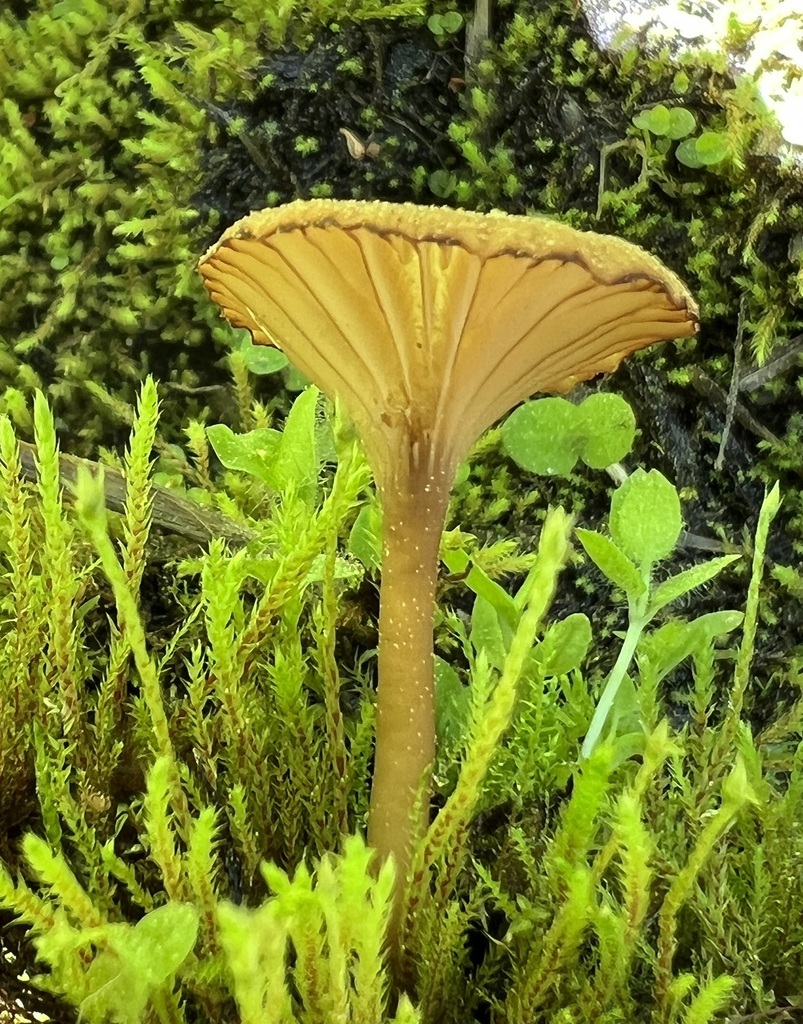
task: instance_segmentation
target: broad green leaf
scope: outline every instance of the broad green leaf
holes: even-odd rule
[[[552,624],[547,631],[541,643],[536,649],[537,660],[541,671],[544,675],[565,675],[579,668],[585,658],[592,639],[590,622],[584,613],[574,613],[559,621]]]
[[[466,573],[469,569],[471,559],[468,553],[461,548],[443,550],[441,558],[449,573],[453,575],[460,575]]]
[[[608,716],[608,720],[610,732],[608,734],[610,738],[629,735],[636,731],[641,731],[641,744],[638,749],[643,750],[644,736],[641,711],[634,682],[629,673],[624,673],[611,706]]]
[[[680,143],[675,151],[676,159],[685,166],[695,169],[699,168],[703,166],[703,162],[697,154],[697,139],[687,139]]]
[[[465,579],[465,584],[473,593],[482,598],[494,608],[499,616],[501,625],[511,633],[516,628],[519,618],[519,612],[514,600],[506,590],[488,576],[486,572],[478,566],[472,565]],[[449,568],[450,572],[460,572],[465,570],[456,570],[451,567],[461,563],[462,559],[449,558],[444,555],[444,560]],[[463,553],[450,552],[451,557]]]
[[[227,426],[223,424],[207,426],[207,436],[216,455],[225,468],[246,473],[259,479],[269,487],[275,488],[275,478],[271,467],[273,459],[280,443],[281,434],[271,428],[262,428],[242,434],[236,434]]]
[[[281,350],[268,345],[255,345],[248,339],[243,345],[241,350],[248,370],[256,375],[269,375],[285,368],[288,364],[288,359]]]
[[[375,571],[380,569],[382,556],[381,549],[381,509],[377,503],[364,506],[358,514],[351,531],[348,543],[349,550],[369,569]]]
[[[722,161],[729,154],[729,145],[727,137],[724,133],[712,131],[705,131],[696,139],[696,154],[699,160],[706,166],[710,166]]]
[[[637,660],[646,659],[659,682],[691,654],[698,640],[698,636],[690,623],[672,619],[653,632],[642,637],[637,653]]]
[[[578,528],[576,534],[586,552],[607,578],[634,600],[645,595],[647,588],[644,579],[636,566],[631,560],[612,540],[597,532]]]
[[[443,32],[451,34],[459,31],[463,24],[463,18],[459,11],[452,10],[443,13],[440,17],[440,24]]]
[[[470,706],[470,689],[464,685],[455,669],[440,657],[435,656],[435,688],[436,726],[438,742],[448,747],[455,745],[463,736]]]
[[[494,607],[482,597],[476,596],[472,611],[470,639],[474,648],[477,652],[484,651],[490,665],[495,668],[502,669],[510,642],[512,638],[512,632],[508,628],[506,637],[500,622],[499,615]]]
[[[747,803],[758,805],[760,801],[749,783],[745,763],[741,757],[737,757],[734,767],[722,784],[722,805],[729,804],[735,807],[741,807]]]
[[[742,613],[735,611],[720,611],[701,616],[690,622],[671,620],[652,632],[643,636],[640,641],[637,654],[637,658],[647,658],[659,681],[691,655],[701,655],[716,637],[732,631],[739,626],[743,617]]]
[[[188,904],[172,902],[147,914],[131,929],[125,933],[124,941],[116,945],[116,950],[123,961],[135,971],[140,979],[151,986],[157,986],[168,980],[176,971],[195,945],[199,919],[197,908]]]
[[[704,563],[681,572],[661,583],[653,590],[646,614],[651,617],[664,607],[694,589],[714,578],[724,569],[735,561],[739,559],[739,555],[734,554],[716,558]]]
[[[599,392],[588,397],[580,406],[576,407],[577,429],[582,439],[580,454],[583,461],[592,469],[602,469],[622,459],[632,448],[635,432],[635,418],[631,407],[621,396],[611,393]]]
[[[692,112],[683,107],[671,108],[670,115],[670,122],[667,130],[665,133],[667,137],[673,140],[678,140],[684,138],[692,133],[696,128],[696,120]]]
[[[569,476],[579,457],[577,441],[577,409],[571,403],[559,396],[525,403],[515,410],[504,422],[501,429],[502,442],[506,451],[522,468],[539,475]]]
[[[292,480],[298,493],[308,505],[314,504],[318,485],[319,461],[316,442],[316,412],[319,390],[311,385],[296,398],[285,422],[277,452],[271,469],[278,489],[284,489]]]
[[[657,105],[641,112],[632,118],[633,122],[635,126],[659,136],[665,135],[670,126],[670,110],[663,104],[657,104]]]
[[[81,1002],[81,1013],[90,1021],[114,1020],[126,1024],[140,1024],[149,998],[156,989],[172,980],[181,965],[192,950],[196,942],[199,918],[197,909],[189,904],[170,903],[148,913],[136,925],[116,924],[104,927],[107,943],[87,970],[87,978],[94,991]]]
[[[657,562],[669,556],[674,550],[682,528],[680,505],[677,490],[659,471],[653,469],[647,473],[639,468],[617,489],[612,498],[609,522],[611,534],[618,547],[642,570],[648,570]]]
[[[692,621],[692,625],[702,637],[713,638],[732,631],[740,626],[744,617],[744,613],[737,610],[722,610],[702,615]]]
[[[451,172],[444,169],[438,169],[431,173],[428,180],[429,188],[434,194],[440,198],[447,198],[454,191],[457,181],[456,176]]]
[[[310,385],[309,379],[299,370],[291,364],[287,364],[284,374],[285,387],[292,392],[301,392]]]

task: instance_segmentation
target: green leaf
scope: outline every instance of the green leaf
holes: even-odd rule
[[[638,649],[638,658],[647,658],[659,682],[689,656],[703,654],[716,637],[732,631],[739,626],[743,618],[742,612],[726,610],[704,615],[690,622],[671,620],[652,632],[642,637]]]
[[[381,565],[381,510],[378,503],[364,506],[360,511],[355,521],[350,534],[348,544],[349,549],[369,570],[378,571]]]
[[[278,490],[284,489],[292,480],[297,492],[308,505],[314,504],[318,489],[319,460],[316,441],[316,418],[317,402],[320,392],[311,385],[296,398],[287,417],[271,470]]]
[[[724,569],[735,561],[739,559],[740,555],[729,555],[713,559],[705,563],[681,572],[661,583],[653,591],[648,607],[647,613],[650,618],[664,607],[694,589],[714,578]]]
[[[719,163],[728,155],[730,147],[727,136],[721,132],[705,131],[696,139],[696,155],[703,165],[710,166]]]
[[[464,582],[468,589],[489,603],[496,611],[504,628],[512,633],[518,625],[520,613],[517,603],[506,590],[488,576],[486,572],[476,565],[472,565],[470,556],[463,549],[443,550],[442,559],[450,574],[461,575],[466,574]]]
[[[550,626],[536,652],[537,659],[541,672],[546,676],[565,675],[579,668],[586,656],[592,640],[591,626],[588,617],[582,613],[574,613]]]
[[[298,392],[302,391],[309,386],[311,382],[303,373],[291,364],[288,364],[284,372],[285,387],[292,392]]]
[[[266,345],[255,345],[248,340],[243,345],[241,349],[247,369],[256,375],[269,375],[285,368],[288,364],[288,359],[279,349]]]
[[[651,569],[652,565],[670,555],[674,550],[682,528],[680,504],[676,488],[656,469],[647,473],[638,468],[613,494],[609,520],[610,532],[617,545],[642,571]]]
[[[670,123],[665,133],[668,138],[674,140],[678,140],[684,138],[692,133],[696,128],[696,120],[692,112],[683,107],[676,107],[671,109],[670,114]]]
[[[465,581],[466,586],[479,597],[488,602],[496,610],[503,631],[512,633],[517,627],[520,615],[514,599],[480,567],[473,565],[468,574]]]
[[[502,425],[501,436],[505,450],[522,468],[540,475],[569,476],[579,457],[579,448],[576,438],[577,408],[565,399],[558,397],[553,397],[525,403],[515,410]]]
[[[474,648],[477,652],[484,651],[490,665],[495,668],[502,669],[512,637],[512,631],[508,629],[506,637],[495,607],[479,595],[475,600],[472,611],[470,639]]]
[[[446,12],[440,16],[440,22],[441,28],[445,33],[452,34],[459,31],[463,24],[463,16],[457,11],[452,10]]]
[[[145,915],[136,925],[118,924],[104,926],[107,947],[101,950],[87,972],[87,979],[94,991],[81,1002],[81,1012],[91,1022],[111,1019],[126,1024],[139,1024],[151,995],[159,987],[171,981],[195,945],[199,920],[198,911],[191,905],[172,902]]]
[[[657,105],[634,116],[632,120],[636,127],[646,130],[657,136],[665,135],[670,125],[670,110],[663,104],[657,104]]]
[[[575,532],[587,554],[608,579],[627,594],[632,600],[636,600],[646,594],[647,586],[637,567],[624,552],[620,550],[612,540],[594,531],[577,528]]]
[[[590,396],[574,410],[578,421],[577,428],[582,438],[581,458],[591,469],[602,469],[622,459],[632,448],[636,426],[634,414],[629,404],[620,395],[600,392]]]
[[[145,915],[132,930],[126,932],[124,940],[116,949],[125,963],[137,972],[139,978],[148,985],[157,986],[171,978],[195,945],[199,917],[196,908],[188,904],[171,902]]]
[[[271,488],[275,488],[275,478],[271,468],[271,463],[280,444],[281,434],[271,428],[262,428],[242,434],[236,434],[227,426],[223,424],[207,426],[207,436],[216,455],[225,468],[246,473],[255,477]]]
[[[435,656],[435,686],[436,728],[439,745],[443,744],[448,747],[454,746],[463,736],[468,718],[470,703],[470,689],[464,685],[455,669],[440,657]]]
[[[439,169],[431,173],[428,180],[430,190],[440,198],[447,198],[454,190],[457,181],[456,177],[453,173],[443,169]]]
[[[675,156],[679,163],[690,168],[697,169],[703,167],[703,162],[699,157],[697,153],[697,139],[686,139],[679,145],[675,151]]]

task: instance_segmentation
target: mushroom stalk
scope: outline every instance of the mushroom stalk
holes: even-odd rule
[[[428,826],[429,780],[425,781],[423,800],[415,807],[420,788],[435,759],[435,713],[433,631],[440,541],[448,502],[448,492],[434,489],[427,475],[418,480],[411,480],[407,490],[383,494],[384,517],[382,577],[380,595],[377,704],[376,709],[376,752],[371,797],[368,832],[369,844],[379,852],[382,861],[392,854],[396,865],[398,893],[403,888],[414,843]]]

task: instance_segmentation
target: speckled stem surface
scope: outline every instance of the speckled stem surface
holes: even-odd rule
[[[433,630],[439,547],[449,495],[433,488],[429,477],[412,482],[404,494],[382,494],[384,513],[382,575],[380,597],[376,750],[368,830],[369,844],[378,850],[383,860],[392,853],[396,864],[397,892],[403,887],[413,843],[424,831],[428,822],[428,800],[413,821],[416,794],[425,772],[431,769],[435,756],[435,720]]]

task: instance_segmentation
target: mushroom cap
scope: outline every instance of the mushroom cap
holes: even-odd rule
[[[232,324],[249,329],[256,343],[274,344],[325,393],[341,398],[360,433],[380,487],[404,486],[403,475],[422,469],[450,478],[481,432],[534,392],[567,393],[575,383],[616,368],[627,354],[656,342],[691,335],[697,330],[698,308],[680,279],[652,255],[620,238],[577,230],[551,219],[382,202],[309,200],[251,214],[231,226],[200,260],[200,270],[209,293]]]

